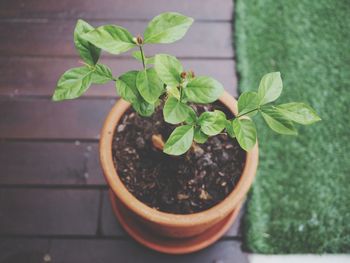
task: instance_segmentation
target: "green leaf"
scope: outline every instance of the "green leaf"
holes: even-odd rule
[[[184,89],[184,93],[186,97],[187,97],[189,101],[197,103],[211,103],[217,100],[222,94],[224,90],[222,84],[220,83],[216,80],[212,78],[204,76],[200,76],[193,79],[189,81],[187,85]]]
[[[142,62],[142,56],[140,51],[134,51],[133,53],[132,51],[132,56],[137,60],[141,62]],[[154,56],[152,57],[145,57],[145,64],[147,65],[156,63],[155,62],[155,58]]]
[[[202,144],[206,142],[209,137],[209,136],[203,133],[200,129],[200,127],[196,127],[194,131],[194,140],[197,144],[198,143]]]
[[[92,79],[92,83],[101,84],[107,83],[108,81],[113,80],[113,78],[111,70],[108,66],[101,64],[96,64],[94,72],[93,72],[91,77]]]
[[[308,125],[316,122],[321,120],[321,119],[317,114],[314,109],[313,110],[310,106],[303,103],[292,102],[290,103],[283,104],[276,106],[277,111],[278,111],[286,118],[297,123],[304,125]]]
[[[146,59],[145,63],[148,65],[153,64],[155,64],[155,57],[154,56],[152,57],[148,57],[144,58]]]
[[[172,86],[166,86],[166,92],[170,95],[178,99],[179,101],[180,99],[180,92],[178,88],[179,87],[174,86],[170,87]]]
[[[259,87],[258,92],[259,101],[260,105],[263,105],[276,100],[280,95],[282,91],[283,85],[281,77],[280,72],[273,72],[267,74],[262,77]]]
[[[273,107],[265,107],[260,110],[265,121],[270,128],[274,131],[281,134],[290,135],[297,135],[297,132],[292,122],[288,119],[283,116],[278,110]]]
[[[228,134],[231,138],[235,138],[236,136],[234,132],[233,125],[232,126],[232,121],[227,120],[226,122],[226,126],[225,127]]]
[[[256,129],[254,123],[254,122],[249,119],[239,119],[237,118],[232,121],[232,126],[238,142],[241,147],[245,150],[248,151],[253,148],[256,142],[256,137],[257,139],[256,133]]]
[[[138,72],[139,71],[130,71],[126,73],[125,73],[119,77],[116,81],[116,87],[119,95],[125,100],[131,103],[136,112],[137,112],[142,116],[150,116],[154,111],[155,106],[152,104],[148,103],[142,98],[137,89],[136,84],[136,80]]]
[[[67,71],[62,75],[58,81],[54,94],[52,98],[55,101],[59,101],[69,99],[73,99],[79,97],[90,87],[91,81],[91,76],[93,69],[86,67],[77,67],[79,68],[74,68]]]
[[[171,155],[180,155],[186,152],[191,146],[193,140],[194,134],[194,129],[192,125],[184,125],[176,128],[171,134],[164,146],[164,153]]]
[[[238,107],[239,115],[241,115],[245,114],[251,117],[255,115],[257,112],[258,111],[254,109],[257,109],[259,107],[259,103],[258,94],[255,92],[248,91],[241,94],[238,100]]]
[[[164,87],[163,83],[159,77],[154,69],[155,68],[148,68],[150,69],[139,71],[139,72],[136,79],[136,84],[137,88],[141,95],[147,102],[152,104],[156,102],[160,96],[164,91]]]
[[[181,64],[176,58],[176,57],[164,54],[159,54],[155,56],[155,61],[154,66],[157,73],[160,79],[166,84],[170,86],[178,86],[178,85],[181,81],[181,73],[183,70],[183,68]]]
[[[196,124],[198,119],[197,116],[196,112],[195,111],[192,107],[188,106],[189,112],[188,110],[188,115],[185,121],[187,124],[191,124],[192,125]]]
[[[182,122],[185,121],[189,114],[190,109],[187,105],[181,102],[177,99],[174,97],[169,97],[165,103],[163,110],[164,120],[169,123],[172,124],[177,124]]]
[[[110,53],[115,54],[119,54],[127,51],[132,48],[136,46],[132,36],[125,28],[119,26],[111,25],[104,25],[106,26],[101,26],[89,32],[84,34],[81,36],[84,40],[88,41],[94,45]]]
[[[141,98],[141,96],[138,91],[136,85],[136,79],[138,72],[139,71],[129,71],[129,72],[122,74],[116,81],[116,88],[119,95],[125,100],[131,103],[133,103],[137,101]]]
[[[74,40],[75,46],[81,58],[87,63],[91,65],[95,65],[97,62],[99,58],[101,50],[81,37],[81,35],[82,35],[95,29],[91,25],[84,21],[80,19],[77,22],[74,32]]]
[[[185,35],[187,31],[194,21],[193,18],[187,17],[178,13],[172,12],[163,13],[153,18],[149,23],[144,33],[144,43],[171,43],[176,41],[180,39]]]
[[[155,109],[155,105],[153,104],[151,104],[143,100],[142,100],[140,101],[139,101],[132,103],[132,105],[136,112],[137,112],[142,116],[146,117],[150,116],[154,113]]]
[[[198,120],[199,125],[201,126],[201,130],[207,135],[211,136],[219,134],[225,127],[226,125],[226,118],[225,114],[221,111],[217,110],[212,111],[214,112],[203,112],[200,116]]]

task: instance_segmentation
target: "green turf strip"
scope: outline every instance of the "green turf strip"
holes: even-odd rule
[[[271,71],[281,71],[284,84],[284,93],[278,102],[297,101],[306,102],[316,109],[323,120],[311,126],[299,127],[299,137],[282,136],[275,134],[265,126],[262,120],[258,119],[258,133],[261,153],[258,176],[251,193],[244,222],[245,248],[253,252],[277,254],[282,253],[349,253],[350,249],[350,1],[342,0],[248,0],[237,0],[235,7],[235,38],[240,90],[244,91],[256,89],[262,75]]]

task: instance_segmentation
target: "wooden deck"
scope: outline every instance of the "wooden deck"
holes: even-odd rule
[[[50,99],[58,77],[68,68],[77,65],[78,57],[73,45],[72,34],[77,18],[83,18],[95,26],[107,23],[119,24],[128,28],[135,34],[142,32],[148,19],[164,11],[177,11],[195,18],[196,22],[183,40],[175,44],[153,46],[146,50],[147,54],[166,52],[178,56],[188,68],[193,68],[197,75],[206,74],[218,78],[232,94],[236,94],[235,64],[232,43],[231,23],[233,10],[233,0],[200,0],[182,1],[176,0],[134,1],[116,0],[58,0],[1,0],[0,5],[0,193],[0,262],[82,262],[86,263],[111,262],[247,262],[246,256],[242,253],[238,221],[218,243],[200,252],[183,256],[169,256],[151,251],[139,245],[128,237],[118,224],[112,212],[107,195],[107,188],[98,163],[98,146],[99,132],[104,118],[116,99],[114,86],[110,85],[92,87],[86,96],[78,100],[53,104]],[[102,61],[112,67],[114,75],[139,67],[138,63],[124,56],[117,57],[104,54]]]

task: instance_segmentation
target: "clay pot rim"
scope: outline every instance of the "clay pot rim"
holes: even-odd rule
[[[129,192],[119,177],[113,162],[112,151],[112,142],[115,129],[120,119],[125,112],[131,105],[123,99],[119,99],[108,114],[103,126],[101,133],[100,144],[100,161],[105,178],[109,186],[120,201],[133,212],[146,220],[162,225],[167,226],[188,227],[212,221],[216,218],[228,215],[245,197],[254,179],[256,170],[258,163],[258,141],[251,151],[247,152],[245,165],[241,177],[233,191],[221,202],[210,208],[201,212],[190,214],[175,214],[159,211],[148,206],[140,201]],[[232,112],[236,115],[238,111],[237,108],[237,101],[229,94],[225,91],[219,100]]]

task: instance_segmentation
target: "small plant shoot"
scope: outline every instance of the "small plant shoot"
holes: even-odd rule
[[[74,43],[84,65],[66,71],[59,79],[53,97],[53,101],[58,101],[77,98],[84,94],[92,84],[101,84],[111,81],[115,82],[116,90],[120,97],[129,102],[137,113],[146,117],[151,115],[159,105],[163,105],[163,112],[164,120],[168,123],[178,125],[173,131],[165,143],[163,149],[164,153],[171,155],[181,155],[187,152],[194,143],[204,144],[209,137],[222,133],[236,139],[241,147],[248,152],[256,144],[257,136],[256,127],[252,118],[260,113],[269,128],[278,133],[288,135],[297,135],[294,124],[308,125],[321,120],[311,107],[303,103],[292,102],[284,104],[274,104],[282,92],[283,86],[280,72],[272,72],[263,76],[257,91],[243,92],[238,99],[238,115],[230,119],[221,111],[217,110],[205,112],[199,115],[190,104],[205,104],[212,103],[218,100],[224,91],[223,85],[212,77],[206,76],[197,76],[190,70],[185,70],[177,58],[168,54],[156,54],[152,56],[147,56],[144,51],[144,46],[150,44],[159,44],[172,43],[181,39],[193,23],[193,19],[174,12],[167,12],[157,16],[150,21],[142,36],[134,36],[126,29],[117,25],[106,25],[95,28],[82,20],[78,20],[74,33]],[[119,76],[113,76],[111,69],[105,65],[98,63],[101,50],[116,55],[132,50],[132,56],[141,63],[141,70],[131,70]]]

